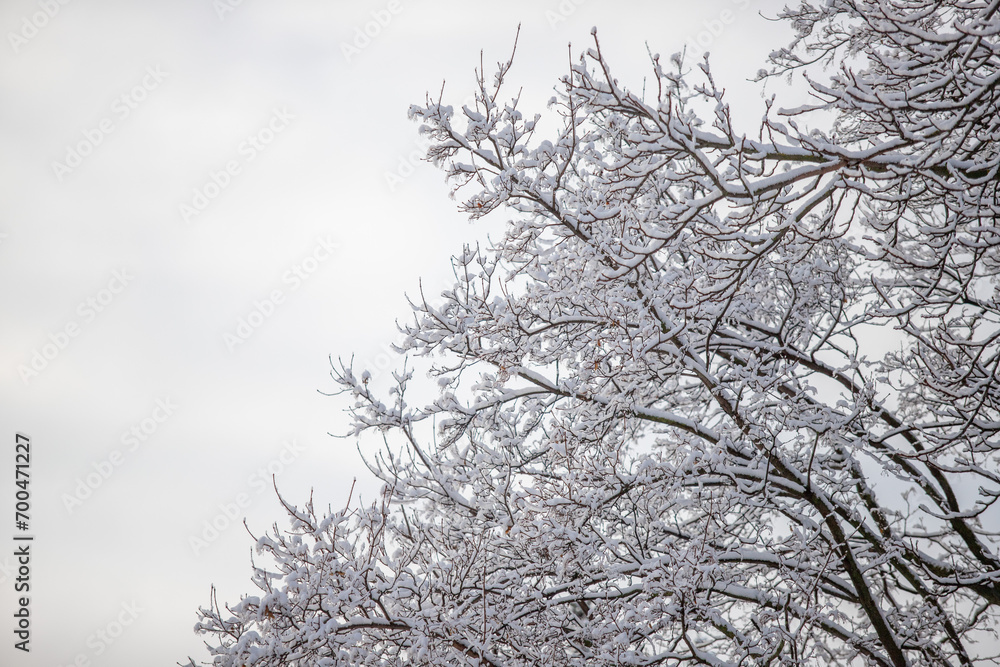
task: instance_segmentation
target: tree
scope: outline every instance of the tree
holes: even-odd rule
[[[771,102],[756,139],[739,133],[706,60],[691,71],[680,57],[651,59],[656,83],[638,96],[615,80],[597,40],[566,77],[553,104],[563,126],[546,141],[502,92],[512,60],[489,79],[479,72],[476,105],[456,111],[433,98],[410,112],[433,143],[427,158],[445,169],[473,219],[504,209],[514,213],[502,239],[454,258],[456,284],[437,304],[418,298],[403,348],[416,360],[429,359],[440,394],[423,409],[406,404],[414,371],[404,366],[385,402],[349,364],[335,367],[335,380],[353,397],[354,431],[381,430],[388,445],[367,463],[386,484],[379,503],[323,513],[286,504],[292,528],[261,537],[256,545],[275,565],[254,569],[261,595],[201,609],[198,630],[210,636],[216,665],[981,665],[998,663],[1000,442],[1000,229],[996,224],[1000,162],[1000,19],[995,1],[830,0],[783,11],[798,35],[759,78],[807,75],[810,103],[782,111]]]

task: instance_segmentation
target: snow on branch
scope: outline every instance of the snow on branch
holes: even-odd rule
[[[1000,1],[831,0],[801,3],[781,14],[797,31],[793,44],[774,52],[761,77],[805,75],[814,99],[771,107],[755,137],[740,135],[708,65],[653,59],[654,93],[639,96],[614,77],[598,37],[565,78],[548,112],[561,121],[560,129],[542,138],[507,88],[514,56],[491,79],[478,70],[475,102],[458,110],[432,98],[409,112],[432,143],[427,157],[443,170],[471,219],[500,210],[513,219],[490,247],[468,247],[452,261],[456,283],[437,300],[417,299],[401,350],[429,364],[436,400],[411,407],[415,372],[405,365],[385,397],[348,364],[333,370],[358,432],[381,431],[387,444],[365,460],[386,486],[378,502],[324,514],[286,502],[292,525],[257,540],[271,565],[254,569],[260,594],[223,609],[213,598],[198,623],[218,667],[242,665],[793,665],[964,666],[997,664],[1000,623],[1000,226],[1000,41]]]

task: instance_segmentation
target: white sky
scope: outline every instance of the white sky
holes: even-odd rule
[[[638,90],[649,70],[645,44],[666,56],[701,34],[736,114],[751,128],[763,109],[755,86],[745,81],[787,37],[786,26],[767,21],[783,3],[740,0],[609,2],[578,0],[490,3],[419,0],[269,3],[245,0],[220,17],[221,0],[132,3],[103,0],[8,0],[0,5],[0,183],[0,438],[5,444],[0,467],[0,665],[171,665],[207,655],[192,628],[214,582],[224,602],[251,591],[251,539],[239,524],[244,516],[256,535],[285,518],[274,493],[260,483],[273,471],[286,498],[302,504],[314,488],[317,505],[343,505],[353,477],[369,499],[377,488],[361,464],[355,440],[329,437],[346,430],[345,401],[318,393],[331,390],[328,355],[350,357],[378,378],[398,320],[409,316],[404,293],[415,293],[420,277],[431,294],[446,286],[449,256],[506,220],[471,226],[458,212],[440,173],[422,162],[395,188],[386,181],[419,147],[417,129],[405,110],[446,81],[445,99],[457,106],[472,92],[481,49],[487,68],[508,56],[518,23],[523,27],[509,93],[521,85],[523,113],[541,112],[567,62],[570,41],[575,59],[597,25],[604,50],[621,81]],[[17,431],[31,436],[31,653],[14,651],[14,438]],[[237,170],[202,211],[185,222],[179,209],[232,161]],[[277,290],[279,302],[245,342],[230,350],[224,338]],[[239,499],[239,518],[196,553],[189,541]],[[359,53],[343,52],[374,14],[387,22]],[[65,502],[88,477],[101,483],[70,509]],[[58,167],[72,146],[87,154],[69,171]],[[129,623],[109,645],[98,633],[116,634],[121,620]],[[143,442],[126,434],[146,426]],[[260,151],[245,142],[259,135]]]

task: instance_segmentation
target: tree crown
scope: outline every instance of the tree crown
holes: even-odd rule
[[[405,400],[414,373],[404,367],[386,398],[347,363],[332,373],[351,400],[356,433],[374,428],[399,439],[366,461],[385,486],[381,501],[336,512],[287,505],[292,527],[257,540],[275,566],[254,569],[261,595],[200,611],[217,665],[741,665],[968,665],[995,662],[1000,580],[996,501],[1000,494],[1000,302],[997,297],[998,253],[998,2],[833,0],[783,11],[798,36],[774,55],[764,77],[805,72],[812,92],[810,103],[785,110],[772,103],[755,137],[739,134],[706,59],[692,70],[682,58],[652,58],[655,89],[639,96],[615,80],[597,39],[567,75],[551,108],[563,121],[558,133],[543,140],[504,90],[512,59],[489,80],[480,70],[475,105],[456,110],[433,98],[409,112],[432,142],[427,159],[444,169],[474,220],[501,209],[514,213],[502,239],[454,258],[455,285],[438,300],[418,299],[402,350],[431,361],[440,394],[428,406],[412,407]]]

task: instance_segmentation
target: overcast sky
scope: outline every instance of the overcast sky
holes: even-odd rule
[[[736,115],[750,128],[763,112],[758,88],[746,81],[787,38],[785,26],[767,21],[783,3],[742,0],[619,2],[556,0],[492,3],[397,0],[265,3],[260,0],[191,0],[139,4],[102,0],[7,0],[0,5],[0,135],[0,322],[0,436],[4,441],[0,495],[0,665],[163,665],[208,657],[192,626],[214,583],[222,603],[252,591],[248,524],[256,535],[285,519],[269,480],[292,502],[343,506],[354,476],[364,498],[378,490],[361,463],[357,440],[330,437],[347,429],[343,398],[323,396],[332,389],[329,356],[350,358],[384,382],[396,320],[408,317],[405,294],[415,294],[420,279],[432,295],[447,286],[449,256],[504,224],[505,216],[472,227],[458,211],[440,172],[417,160],[422,144],[405,111],[431,91],[458,107],[472,92],[481,50],[488,72],[510,53],[518,23],[522,28],[509,94],[521,87],[524,113],[542,112],[569,60],[591,44],[590,27],[597,26],[604,50],[622,83],[639,90],[650,71],[646,47],[667,55],[685,46],[711,50],[718,82],[727,89]],[[15,534],[35,536],[30,548],[30,655],[14,650],[14,641]],[[15,529],[14,434],[31,437],[29,530]]]

